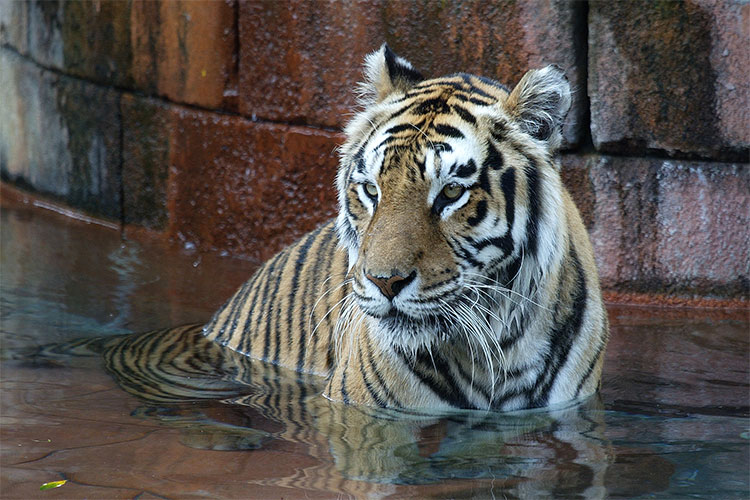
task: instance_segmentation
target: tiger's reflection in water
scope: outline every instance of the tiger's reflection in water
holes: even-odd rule
[[[541,495],[580,495],[597,498],[606,495],[605,478],[615,456],[604,435],[604,419],[600,401],[596,398],[563,407],[504,413],[462,410],[443,414],[378,409],[329,401],[321,396],[326,380],[254,360],[205,338],[201,324],[183,327],[49,347],[37,354],[42,357],[53,353],[84,354],[92,350],[103,354],[107,369],[123,389],[144,403],[133,414],[181,429],[181,442],[189,447],[214,450],[273,449],[280,441],[306,446],[303,452],[324,462],[293,477],[272,480],[274,485],[329,491],[348,491],[353,480],[361,481],[354,495],[376,495],[384,492],[383,485],[426,484],[465,479],[492,481],[494,494],[501,492],[520,497],[537,497]]]

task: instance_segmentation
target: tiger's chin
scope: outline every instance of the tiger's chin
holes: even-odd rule
[[[452,330],[451,323],[448,319],[438,315],[422,315],[418,317],[410,315],[393,307],[384,314],[373,314],[366,312],[370,329],[378,341],[388,347],[399,349],[407,353],[413,353],[423,348],[429,348],[438,342],[447,340]]]

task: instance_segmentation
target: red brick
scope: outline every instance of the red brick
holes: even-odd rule
[[[750,170],[747,165],[601,157],[585,158],[595,198],[594,222],[590,230],[603,286],[610,289],[740,297],[747,294],[750,275],[750,236],[746,230],[750,225]]]
[[[589,92],[591,103],[591,129],[595,146],[602,151],[613,151],[631,154],[656,149],[678,154],[690,154],[722,159],[746,161],[750,144],[750,81],[747,77],[747,69],[750,65],[750,4],[737,1],[714,2],[701,0],[692,2],[657,1],[653,2],[591,2],[589,23]]]
[[[231,1],[106,2],[21,2],[16,6],[4,6],[0,12],[0,32],[3,40],[41,65],[102,84],[138,90],[167,97],[172,100],[212,108],[235,110],[237,105],[237,80],[235,3]],[[23,39],[27,29],[28,45]]]
[[[459,71],[471,72],[494,78],[512,86],[528,69],[554,63],[565,69],[574,87],[580,89],[584,84],[582,69],[575,58],[576,30],[575,18],[579,5],[538,1],[513,4],[502,2],[307,2],[297,0],[286,2],[241,2],[239,15],[240,33],[240,109],[243,114],[271,120],[339,127],[350,114],[355,103],[354,88],[360,80],[363,56],[386,42],[427,76],[436,76]],[[581,94],[577,93],[565,134],[567,140],[573,144],[579,137],[577,125],[583,113]]]
[[[335,134],[313,129],[256,123],[245,119],[185,110],[177,114],[170,148],[171,154],[169,188],[170,234],[206,249],[221,249],[263,260],[334,215],[336,208],[336,198],[333,186],[337,162],[334,149],[341,139]]]
[[[197,1],[139,2],[133,3],[130,21],[132,48],[132,73],[137,88],[151,89],[173,101],[195,104],[210,108],[235,110],[237,105],[236,41],[235,4],[231,1]]]

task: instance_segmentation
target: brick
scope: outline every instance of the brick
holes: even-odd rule
[[[338,135],[314,129],[257,123],[245,119],[182,109],[177,114],[170,147],[171,164],[169,187],[170,235],[194,243],[202,249],[219,249],[263,260],[334,215],[336,208],[336,197],[333,185],[337,163],[334,149],[340,140]]]
[[[0,2],[0,45],[6,45],[11,47],[22,54],[28,52],[28,2],[10,2]]]
[[[235,50],[237,45],[237,37],[235,17],[235,3],[231,1],[172,1],[168,2],[133,2],[130,24],[133,47],[132,73],[137,88],[149,89],[174,101],[199,105],[207,108],[233,110],[237,109],[237,66]]]
[[[601,151],[630,153],[662,150],[675,155],[692,155],[734,161],[746,161],[750,144],[750,81],[746,75],[750,62],[750,46],[747,42],[750,31],[750,4],[738,1],[715,2],[701,0],[692,2],[657,1],[653,2],[591,2],[589,22],[589,92],[591,104],[591,131],[595,146]]]
[[[3,177],[63,200],[73,206],[98,215],[116,219],[120,218],[120,143],[119,96],[116,92],[42,70],[7,49],[0,49],[0,102],[14,104],[0,107],[0,169]]]
[[[112,2],[85,2],[33,1],[13,6],[4,4],[0,11],[0,30],[3,40],[41,65],[75,76],[103,84],[142,91],[167,97],[172,100],[212,108],[235,110],[237,105],[237,82],[235,5],[233,1]],[[28,26],[28,44],[23,43],[25,26]]]
[[[569,192],[580,213],[586,228],[590,230],[594,222],[595,194],[594,187],[589,174],[590,166],[591,156],[570,154],[565,154],[560,157],[561,169],[561,177],[564,185]]]
[[[170,107],[162,102],[129,94],[124,94],[121,101],[121,109],[123,125],[123,163],[122,172],[123,194],[123,223],[128,224],[135,224],[152,229],[165,230],[168,224],[167,196],[170,152],[170,132],[174,119],[174,113]]]
[[[459,71],[471,72],[494,78],[512,86],[528,69],[554,63],[565,69],[574,87],[580,89],[585,83],[583,68],[575,56],[576,37],[585,31],[575,21],[581,5],[541,1],[509,4],[505,2],[318,2],[310,3],[300,0],[285,2],[240,2],[240,110],[243,114],[269,120],[340,127],[355,106],[354,88],[361,77],[363,57],[386,41],[398,53],[408,59],[427,76],[438,76]],[[580,136],[578,125],[585,110],[580,92],[575,94],[573,108],[565,128],[565,137],[569,144],[577,142]]]
[[[590,230],[603,287],[617,290],[740,297],[747,295],[750,282],[750,237],[746,229],[750,224],[750,169],[748,165],[692,162],[652,159],[601,157],[591,156],[583,159],[583,168],[587,169],[594,196],[594,221]]]

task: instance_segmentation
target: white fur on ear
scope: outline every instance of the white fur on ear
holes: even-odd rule
[[[511,93],[506,102],[506,108],[513,119],[517,121],[522,130],[538,140],[546,142],[551,150],[556,150],[560,145],[562,137],[562,123],[570,107],[571,101],[571,94],[570,85],[562,70],[555,66],[548,66],[542,69],[528,71]]]
[[[423,79],[422,75],[414,69],[411,63],[395,54],[387,44],[383,44],[380,49],[366,56],[365,61],[365,82],[361,83],[359,89],[361,97],[364,103],[371,104],[380,102],[395,92],[404,92]]]

